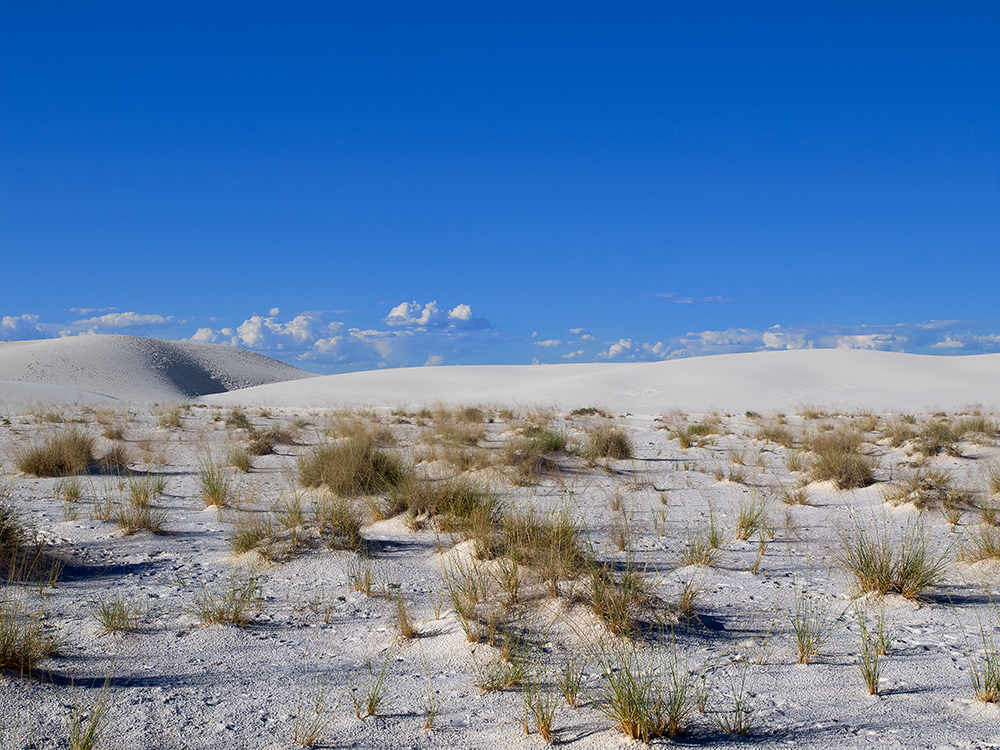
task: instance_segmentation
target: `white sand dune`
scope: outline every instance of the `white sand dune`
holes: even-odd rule
[[[191,399],[197,396],[300,378],[309,378],[311,374],[265,356],[233,347],[115,335],[93,335],[87,336],[0,343],[0,400],[7,402],[43,401],[53,403],[91,403],[107,399],[143,403]]]
[[[700,411],[785,410],[808,404],[847,408],[919,411],[960,408],[969,405],[1000,406],[1000,355],[949,357],[853,350],[810,350],[721,355],[654,363],[499,366],[459,366],[368,371],[320,377],[259,354],[227,346],[110,335],[97,335],[58,339],[0,343],[0,400],[10,402],[40,401],[89,403],[109,399],[143,403],[200,398],[210,404],[309,408],[361,404],[384,406],[454,403],[543,404],[566,409],[594,406],[638,414],[661,413],[670,410]]]
[[[350,404],[387,405],[414,405],[437,402],[518,404],[539,403],[567,409],[596,406],[638,414],[660,413],[676,408],[688,411],[725,410],[729,411],[791,409],[804,404],[887,410],[955,409],[972,404],[1000,405],[1000,355],[949,357],[853,350],[804,350],[711,356],[655,363],[510,366],[464,366],[399,369],[342,374],[254,387],[206,397],[208,403],[298,407],[325,407]]]

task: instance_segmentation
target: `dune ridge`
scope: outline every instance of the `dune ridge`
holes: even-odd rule
[[[648,363],[464,366],[412,368],[341,374],[260,386],[203,398],[211,404],[305,407],[326,407],[351,404],[389,406],[438,402],[543,403],[566,409],[598,405],[620,412],[647,414],[673,409],[700,411],[719,409],[728,411],[790,409],[805,404],[896,410],[956,409],[973,404],[1000,405],[1000,354],[951,357],[855,350],[800,350],[721,355]]]
[[[296,379],[313,377],[312,374],[260,354],[232,347],[183,341],[168,341],[122,335],[90,335],[85,336],[0,343],[0,398],[9,401],[39,400],[68,403],[113,400],[147,403],[159,401],[185,400],[209,394]]]

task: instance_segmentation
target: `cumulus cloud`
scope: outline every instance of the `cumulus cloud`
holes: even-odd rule
[[[532,343],[536,346],[548,348],[555,347],[563,345],[563,342],[561,340],[551,339],[547,339],[549,340],[536,341]]]
[[[562,359],[574,359],[582,357],[585,354],[585,350],[581,349],[562,355]]]
[[[243,346],[253,349],[295,350],[307,348],[322,334],[335,333],[341,325],[337,322],[324,324],[318,316],[310,314],[300,314],[284,324],[274,316],[266,316],[254,315],[247,319],[236,328],[231,343],[236,346]]]
[[[39,316],[31,314],[23,314],[19,316],[5,316],[0,319],[0,340],[12,341],[19,340],[26,340],[52,337],[53,334],[41,326]]]
[[[68,325],[68,330],[74,333],[90,333],[115,332],[123,329],[134,328],[151,329],[175,325],[184,324],[185,320],[171,316],[164,316],[156,314],[142,314],[134,312],[112,312],[97,316],[73,321]]]
[[[648,361],[717,354],[777,350],[789,350],[821,348],[860,349],[888,351],[947,351],[980,352],[1000,351],[1000,334],[976,335],[960,329],[972,325],[954,321],[927,321],[918,323],[847,326],[832,324],[805,324],[794,326],[773,326],[764,330],[740,328],[691,332],[652,343],[626,338],[606,343],[608,348],[593,355],[596,360]]]
[[[493,327],[487,320],[474,317],[471,306],[464,304],[459,304],[449,311],[440,310],[436,301],[432,301],[422,306],[417,301],[400,303],[391,309],[388,315],[384,318],[383,322],[391,327],[423,328],[436,327],[447,327],[455,329],[479,329]]]
[[[633,343],[631,339],[621,339],[617,342],[612,344],[607,351],[597,353],[595,357],[599,359],[606,359],[608,360],[615,359],[628,355],[633,349]]]

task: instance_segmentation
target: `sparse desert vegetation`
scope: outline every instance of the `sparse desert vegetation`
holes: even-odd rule
[[[99,706],[100,742],[136,747],[138,733],[204,732],[206,706],[228,746],[338,742],[374,747],[390,736],[418,745],[439,731],[461,747],[557,743],[586,748],[616,747],[623,737],[650,744],[679,738],[726,748],[748,737],[793,732],[806,743],[831,741],[820,723],[873,721],[863,706],[869,693],[886,701],[881,727],[906,725],[921,708],[900,685],[913,653],[926,654],[914,679],[920,690],[982,705],[1000,700],[993,637],[1000,446],[993,416],[844,414],[812,406],[793,416],[757,413],[622,417],[594,408],[573,411],[476,405],[320,410],[212,408],[194,405],[79,416],[69,406],[13,415],[3,440],[4,472],[0,482],[0,566],[7,582],[0,597],[0,707],[12,717],[41,705],[62,718],[69,691],[74,706]],[[87,737],[89,708],[58,721],[24,717],[22,744],[57,748]],[[243,685],[265,686],[257,723],[234,719]],[[925,652],[947,637],[953,650]],[[810,700],[786,702],[806,690]]]

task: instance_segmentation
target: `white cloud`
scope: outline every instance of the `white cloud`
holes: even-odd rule
[[[573,328],[568,331],[571,335],[585,335],[589,333],[586,328]]]
[[[484,319],[474,317],[471,305],[461,304],[446,312],[439,309],[436,300],[421,306],[417,301],[401,303],[392,308],[382,322],[391,327],[425,328],[479,329],[492,328],[491,324]]]
[[[426,367],[436,366],[440,366],[444,364],[444,359],[441,355],[435,354],[431,354],[426,361],[423,366]]]
[[[615,359],[631,351],[633,347],[633,343],[631,339],[620,339],[619,341],[611,345],[608,351],[599,353],[594,356],[599,359]]]
[[[585,350],[581,349],[570,353],[562,355],[562,359],[574,359],[582,357],[585,353]]]
[[[210,328],[203,327],[198,329],[191,338],[192,341],[203,343],[216,343],[220,336]]]
[[[335,333],[341,325],[340,323],[324,323],[318,316],[310,314],[302,314],[285,323],[280,322],[273,316],[266,317],[258,315],[251,316],[237,327],[230,343],[235,346],[243,346],[254,349],[297,350],[305,349],[312,345],[322,333]]]
[[[41,327],[39,323],[39,315],[23,314],[19,316],[5,316],[0,319],[0,340],[26,340],[52,337],[51,333]]]
[[[274,307],[269,310],[268,314],[273,317],[279,315],[281,311],[279,307]]]
[[[563,345],[563,341],[554,339],[548,339],[550,340],[545,340],[533,342],[534,345],[537,346],[549,348]]]
[[[134,312],[113,312],[89,318],[74,321],[69,324],[69,330],[78,333],[98,333],[110,331],[116,331],[127,328],[141,328],[148,329],[183,324],[184,320],[171,316],[164,316],[156,314],[142,314]]]

